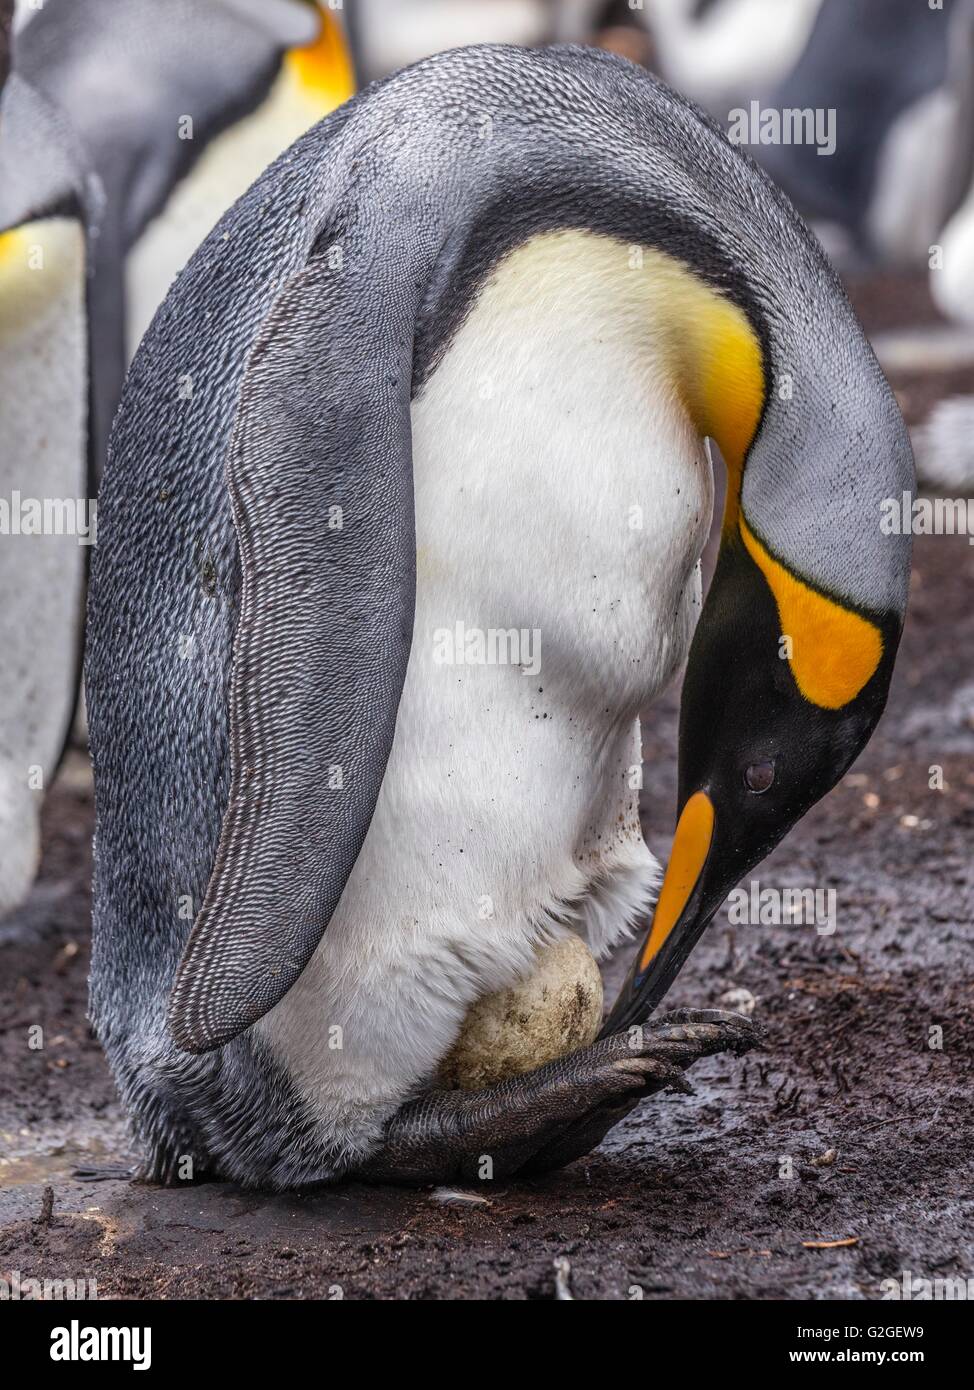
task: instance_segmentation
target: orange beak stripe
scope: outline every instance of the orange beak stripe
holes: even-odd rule
[[[698,791],[687,800],[678,823],[673,845],[653,919],[652,927],[640,957],[638,971],[643,974],[663,947],[680,917],[700,876],[712,842],[715,815],[713,803],[704,791]]]

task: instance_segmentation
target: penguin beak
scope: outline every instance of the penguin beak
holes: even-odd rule
[[[725,895],[724,874],[720,874],[721,883],[714,882],[713,864],[716,817],[714,805],[707,791],[700,789],[688,798],[680,815],[668,864],[650,928],[603,1030],[603,1036],[645,1020],[665,994]]]

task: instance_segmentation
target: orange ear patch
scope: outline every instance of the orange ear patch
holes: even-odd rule
[[[739,521],[740,535],[750,555],[763,574],[776,600],[782,635],[791,641],[790,665],[797,685],[805,699],[822,708],[839,709],[855,698],[877,669],[883,653],[882,633],[874,624],[823,595],[795,577],[769,553],[750,529],[741,514]]]
[[[341,27],[325,7],[319,6],[321,27],[317,38],[310,45],[290,50],[286,56],[286,63],[303,89],[321,103],[322,113],[326,114],[340,105],[354,94],[355,88],[353,67],[349,50]]]

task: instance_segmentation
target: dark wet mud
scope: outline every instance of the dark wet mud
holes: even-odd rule
[[[484,1187],[487,1205],[438,1206],[428,1193],[348,1186],[306,1197],[264,1196],[217,1183],[166,1191],[113,1180],[85,1184],[70,1176],[76,1168],[128,1162],[124,1127],[105,1064],[85,1022],[90,789],[78,754],[47,805],[44,871],[28,907],[0,928],[0,1278],[94,1278],[102,1297],[195,1298],[553,1299],[556,1258],[567,1258],[575,1298],[879,1298],[884,1279],[974,1277],[974,964],[974,549],[964,536],[919,538],[910,618],[887,715],[857,766],[754,875],[762,886],[835,890],[835,933],[804,925],[731,926],[722,912],[670,996],[674,1005],[750,1004],[769,1032],[766,1047],[741,1061],[716,1057],[693,1069],[694,1096],[664,1095],[636,1110],[591,1157],[542,1180]],[[645,833],[656,854],[665,857],[674,820],[676,689],[651,712],[646,727]],[[961,388],[947,375],[893,380],[913,423],[942,395]],[[895,327],[895,281],[856,294],[868,320]],[[922,291],[901,285],[903,314],[924,322]],[[626,967],[622,957],[610,967],[609,995]]]

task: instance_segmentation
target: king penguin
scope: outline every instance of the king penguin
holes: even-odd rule
[[[909,0],[691,0],[649,0],[639,9],[658,46],[662,76],[733,128],[747,115],[752,152],[820,233],[836,257],[849,264],[870,260],[917,267],[924,263],[953,196],[955,151],[971,147],[969,110],[958,105],[954,69],[964,67],[971,47],[957,16],[970,0],[944,0],[918,5]],[[808,132],[802,137],[790,132],[771,140],[760,128],[765,117],[779,117],[793,111]],[[820,122],[813,140],[810,122]]]
[[[0,641],[4,655],[0,683],[0,915],[15,907],[27,893],[36,872],[40,848],[39,815],[43,794],[57,767],[70,725],[80,671],[86,558],[93,533],[86,503],[89,494],[89,457],[86,436],[89,362],[87,256],[88,236],[98,219],[99,191],[79,145],[65,118],[18,74],[7,77],[12,4],[0,0],[0,85],[0,609]]]
[[[299,0],[180,0],[50,0],[42,9],[25,10],[13,44],[15,74],[3,106],[0,136],[0,429],[5,506],[18,512],[25,505],[82,511],[86,533],[6,535],[0,548],[0,638],[6,657],[0,706],[0,914],[17,907],[33,881],[39,854],[39,815],[44,791],[54,778],[74,709],[79,675],[87,546],[95,540],[93,499],[128,358],[173,278],[222,213],[293,139],[350,95],[354,79],[344,36],[330,10]]]
[[[892,394],[823,252],[772,183],[695,108],[633,64],[591,49],[483,46],[442,53],[369,88],[303,137],[240,200],[178,278],[135,357],[112,438],[90,594],[87,675],[97,801],[91,1013],[155,1181],[210,1174],[280,1190],[355,1176],[413,1184],[478,1175],[486,1154],[494,1178],[553,1168],[591,1149],[621,1116],[703,1054],[752,1043],[752,1024],[730,1013],[652,1013],[724,895],[848,769],[883,710],[907,600],[910,538],[882,534],[880,503],[912,486],[910,443]],[[441,1090],[433,1080],[473,1001],[524,976],[537,944],[577,931],[599,955],[638,926],[656,895],[659,870],[639,831],[640,713],[689,654],[681,710],[679,811],[675,841],[653,917],[601,1037],[583,1049],[480,1091]],[[702,612],[699,562],[713,506],[706,439],[719,446],[729,476],[720,557]],[[197,382],[191,401],[175,389],[181,371]]]
[[[943,224],[930,247],[929,283],[932,298],[945,316],[967,325],[974,324],[974,0],[956,0],[951,30],[952,56],[951,90],[955,120],[949,145],[952,155],[950,198],[940,208]]]

